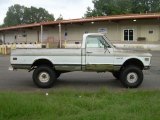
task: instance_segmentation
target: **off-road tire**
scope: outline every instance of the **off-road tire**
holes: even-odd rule
[[[40,66],[38,67],[34,70],[33,75],[32,77],[35,84],[40,88],[48,88],[52,87],[54,83],[56,80],[56,74],[53,69],[54,68],[52,68],[48,66]]]
[[[120,77],[121,83],[122,83],[124,87],[129,88],[136,88],[140,86],[142,84],[143,80],[143,73],[141,69],[135,66],[126,66],[121,72]]]

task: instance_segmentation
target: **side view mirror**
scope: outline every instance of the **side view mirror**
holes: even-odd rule
[[[110,45],[106,45],[105,44],[104,49],[111,48],[111,46]]]

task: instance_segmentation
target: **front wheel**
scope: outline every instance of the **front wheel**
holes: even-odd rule
[[[56,79],[56,75],[53,69],[47,66],[40,66],[36,68],[33,73],[33,80],[36,85],[41,88],[49,88],[53,86],[54,82]]]
[[[124,86],[124,87],[129,88],[136,88],[140,86],[142,84],[143,80],[143,74],[142,69],[141,71],[138,67],[134,66],[129,66],[125,68],[124,68],[121,73],[120,78],[121,81]]]

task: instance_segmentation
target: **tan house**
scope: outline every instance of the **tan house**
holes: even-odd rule
[[[62,43],[65,41],[69,43],[81,42],[83,33],[90,33],[101,32],[107,35],[110,40],[115,43],[137,43],[135,44],[142,43],[160,43],[160,14],[132,14],[130,15],[116,15],[112,16],[96,17],[81,19],[75,19],[59,21],[45,22],[32,24],[15,26],[12,27],[0,28],[0,40],[3,44],[14,43],[36,43],[34,42],[42,43],[40,42],[47,43],[45,42],[56,44]]]

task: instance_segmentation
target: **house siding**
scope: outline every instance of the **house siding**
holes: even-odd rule
[[[124,42],[124,30],[126,29],[130,29],[134,31],[134,37],[133,42],[137,42],[139,38],[145,38],[146,40],[142,42],[155,42],[160,41],[160,21],[157,19],[149,20],[138,20],[135,22],[132,20],[111,21],[105,21],[82,23],[73,23],[62,25],[62,32],[61,36],[63,41],[65,40],[69,42],[81,41],[82,39],[82,35],[85,33],[97,33],[99,29],[105,29],[107,37],[113,42]],[[25,29],[25,28],[18,30],[13,30],[3,31],[3,33],[0,32],[0,39],[4,40],[4,34],[5,36],[5,43],[29,43],[40,42],[41,40],[40,31],[40,27],[34,27],[36,28],[29,29]],[[43,42],[48,42],[52,43],[60,41],[59,40],[59,29],[58,25],[43,26]]]

